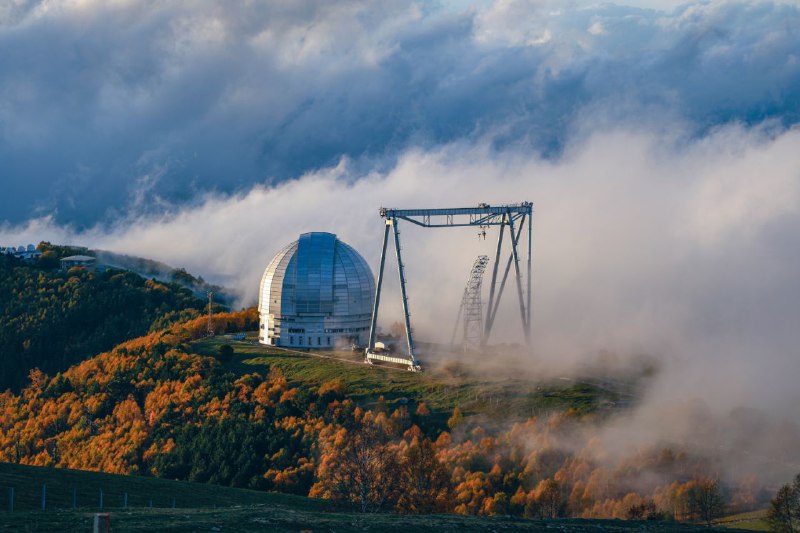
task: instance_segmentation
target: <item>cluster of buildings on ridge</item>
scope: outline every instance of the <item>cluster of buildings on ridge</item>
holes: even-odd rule
[[[27,262],[33,262],[42,256],[42,252],[35,247],[32,243],[26,246],[10,247],[0,247],[0,255],[9,255]],[[74,255],[60,259],[60,266],[62,270],[68,270],[73,267],[80,267],[88,269],[95,269],[96,258],[91,256],[81,255]]]
[[[0,247],[0,255],[10,255],[26,261],[33,261],[43,254],[32,244],[28,244],[27,246],[9,247],[6,248]]]

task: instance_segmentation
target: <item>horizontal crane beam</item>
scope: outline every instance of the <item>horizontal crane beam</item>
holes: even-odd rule
[[[503,224],[504,217],[509,217],[516,220],[526,215],[532,214],[533,206],[532,202],[525,202],[518,204],[491,206],[483,204],[476,207],[437,209],[404,209],[380,208],[380,216],[389,219],[402,219],[423,227],[493,226]],[[445,217],[444,220],[436,220],[440,217]]]

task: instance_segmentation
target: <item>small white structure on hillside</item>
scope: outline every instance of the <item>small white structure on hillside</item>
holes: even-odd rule
[[[80,255],[75,255],[60,259],[61,270],[68,270],[74,267],[80,267],[92,270],[94,269],[96,261],[95,257]]]

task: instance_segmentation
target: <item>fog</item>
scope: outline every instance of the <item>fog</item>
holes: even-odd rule
[[[455,143],[429,151],[413,150],[403,154],[388,172],[352,175],[345,158],[337,165],[275,187],[258,186],[238,196],[207,196],[198,206],[179,209],[171,216],[127,219],[110,229],[101,226],[78,234],[45,218],[2,230],[0,242],[69,242],[157,259],[241,291],[241,305],[253,305],[261,273],[273,253],[304,231],[331,231],[360,251],[377,271],[382,232],[379,206],[408,207],[458,206],[531,200],[535,202],[534,259],[534,364],[578,363],[603,351],[664,356],[665,394],[677,396],[698,395],[711,407],[730,408],[733,396],[743,405],[763,407],[796,420],[798,360],[797,352],[800,285],[796,272],[800,242],[800,131],[727,126],[699,139],[686,139],[678,125],[665,131],[646,131],[632,127],[594,133],[568,146],[558,162],[511,150],[497,151],[482,143]],[[473,229],[431,230],[401,226],[413,323],[421,339],[448,340],[464,283],[475,255],[492,252],[495,228],[484,242]],[[520,326],[508,291],[495,339],[520,342]],[[382,317],[385,326],[401,315],[391,254]]]
[[[377,269],[383,230],[378,207],[452,207],[533,201],[535,210],[532,374],[575,374],[603,350],[619,355],[623,365],[641,355],[657,359],[659,370],[636,410],[602,434],[608,452],[673,439],[720,457],[728,472],[762,470],[770,483],[796,473],[800,362],[800,132],[797,127],[798,34],[789,29],[798,12],[791,3],[690,4],[669,12],[635,8],[570,5],[562,18],[548,2],[499,2],[478,10],[447,9],[434,16],[401,4],[358,20],[366,26],[373,15],[380,31],[352,35],[321,15],[310,32],[305,47],[227,13],[215,13],[222,26],[196,26],[213,34],[237,22],[258,46],[242,67],[230,66],[232,79],[249,83],[207,89],[226,96],[209,105],[189,102],[156,121],[182,94],[183,84],[219,75],[239,48],[212,44],[202,57],[191,46],[173,49],[196,79],[162,65],[150,70],[155,53],[126,59],[174,90],[131,87],[122,75],[107,91],[102,113],[90,105],[90,91],[42,122],[35,99],[20,107],[19,78],[0,101],[0,120],[5,140],[0,149],[20,196],[0,230],[0,245],[15,245],[48,240],[157,259],[238,291],[241,306],[254,304],[261,273],[274,253],[305,231],[331,231],[353,246]],[[473,229],[431,230],[401,225],[413,326],[421,340],[448,341],[468,271],[477,254],[493,255],[495,228],[482,241]],[[25,28],[50,21],[41,4],[20,1],[7,11],[0,33],[7,42],[25,38]],[[507,290],[495,330],[495,341],[521,342],[513,292]],[[385,327],[401,316],[392,254],[381,318]],[[172,20],[166,9],[150,11],[124,38],[134,38]],[[72,121],[88,105],[95,129],[72,139]],[[140,107],[131,129],[119,128],[132,114],[113,114],[132,93]],[[396,51],[436,35],[426,62],[421,51],[405,56]],[[359,50],[322,63],[314,51]],[[64,216],[86,202],[92,203],[90,216]],[[68,41],[72,25],[46,26]],[[125,134],[95,146],[92,139],[116,131]],[[50,187],[53,196],[30,201],[30,193]],[[267,61],[275,78],[254,75]],[[73,167],[72,142],[85,149]],[[200,108],[208,111],[198,123],[187,118]],[[56,131],[71,140],[63,146],[50,138]],[[452,41],[470,43],[462,58]],[[389,90],[406,77],[420,83]],[[40,157],[52,141],[57,148],[49,159]],[[285,99],[276,107],[264,104],[279,94]],[[76,28],[102,24],[91,17]],[[340,144],[325,136],[341,131]],[[283,13],[294,20],[309,14]],[[263,95],[257,88],[279,86]]]

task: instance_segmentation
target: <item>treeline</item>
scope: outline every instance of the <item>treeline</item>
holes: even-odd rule
[[[9,256],[0,256],[0,390],[17,389],[26,383],[30,369],[38,368],[47,373],[54,374],[81,360],[109,349],[122,341],[143,335],[151,330],[162,329],[172,323],[195,317],[203,308],[204,302],[176,283],[163,283],[145,279],[133,273],[121,271],[91,272],[78,268],[65,272],[58,269],[60,256],[84,250],[67,247],[58,247],[44,243],[44,252],[37,263],[29,264]]]
[[[33,370],[30,385],[19,394],[0,394],[0,461],[148,475],[329,498],[344,508],[365,512],[390,511],[409,513],[452,512],[463,514],[709,521],[726,509],[747,510],[764,501],[755,480],[737,485],[721,484],[707,460],[676,449],[648,449],[614,462],[597,453],[592,420],[571,412],[507,426],[492,426],[463,416],[457,408],[444,426],[422,401],[380,401],[367,411],[348,398],[340,379],[316,385],[290,382],[278,371],[240,376],[227,371],[219,359],[192,354],[190,341],[205,335],[204,316],[131,341],[51,377]],[[243,312],[214,315],[215,328],[222,333],[256,328],[258,317],[254,308]]]
[[[214,300],[228,305],[232,303],[234,298],[225,288],[212,284],[200,277],[195,277],[183,268],[174,268],[155,260],[100,250],[91,250],[87,252],[97,257],[98,262],[108,265],[118,269],[131,271],[143,277],[155,279],[161,281],[173,282],[191,291],[202,298],[209,291],[214,292]],[[43,250],[43,245],[52,246],[47,243],[42,243],[38,246]]]

